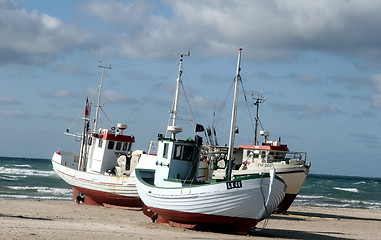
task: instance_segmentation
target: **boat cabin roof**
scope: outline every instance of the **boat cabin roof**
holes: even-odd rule
[[[135,142],[135,137],[133,136],[122,135],[114,134],[93,134],[92,137],[96,138],[100,138],[100,139],[113,141],[128,142]]]
[[[276,146],[272,145],[268,144],[270,145],[240,145],[239,148],[244,149],[250,149],[257,150],[255,149],[262,150],[268,150],[285,151],[289,151],[287,145],[282,145]]]

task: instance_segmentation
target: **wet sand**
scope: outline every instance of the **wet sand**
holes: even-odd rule
[[[291,207],[288,215],[274,214],[266,221],[258,223],[257,228],[247,235],[238,235],[229,233],[191,230],[173,227],[163,224],[155,224],[140,211],[80,205],[70,201],[44,201],[22,200],[1,200],[0,202],[0,239],[4,240],[13,239],[21,240],[26,239],[79,239],[83,240],[98,239],[153,239],[157,240],[186,239],[267,239],[275,240],[282,239],[326,239],[330,240],[351,239],[381,239],[381,210],[308,207]]]

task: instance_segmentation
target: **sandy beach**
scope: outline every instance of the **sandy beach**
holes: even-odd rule
[[[257,228],[265,228],[261,230],[257,229],[246,235],[239,235],[219,232],[199,231],[172,227],[164,224],[155,224],[140,211],[80,205],[70,201],[42,201],[20,200],[0,200],[0,239],[113,239],[198,239],[323,239],[333,240],[344,239],[381,239],[381,210],[334,208],[300,207],[291,207],[288,215],[274,214],[266,221],[258,223]]]

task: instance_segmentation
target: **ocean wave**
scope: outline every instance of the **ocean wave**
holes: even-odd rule
[[[52,170],[48,171],[40,170],[28,169],[10,168],[0,167],[0,174],[14,175],[33,176],[54,176],[55,174],[56,173]]]
[[[312,199],[316,199],[327,198],[325,196],[321,196],[317,195],[319,196],[307,195],[297,195],[297,198]]]
[[[41,193],[46,193],[56,195],[67,195],[72,193],[72,189],[60,188],[39,187],[20,186],[8,186],[6,187],[15,190],[19,190],[23,191],[34,190]]]
[[[25,164],[21,165],[14,165],[14,167],[21,167],[28,168],[32,168],[32,166],[28,164]]]
[[[353,193],[357,193],[360,191],[356,188],[346,188],[334,187],[334,189],[342,191],[353,192]]]
[[[298,195],[295,200],[293,204],[297,206],[310,206],[329,207],[352,208],[378,209],[381,209],[381,201],[375,200],[365,200],[349,199],[345,199],[330,197],[319,196],[307,195]]]
[[[364,181],[359,181],[361,182],[352,183],[355,185],[362,184],[366,184],[366,182]]]
[[[66,197],[48,196],[37,196],[19,195],[1,195],[0,193],[0,198],[3,199],[25,199],[42,200],[72,200],[72,198],[70,197]]]
[[[11,175],[8,175],[4,176],[0,176],[0,180],[13,181],[17,180],[20,178],[17,176]],[[25,177],[24,175],[23,177]]]

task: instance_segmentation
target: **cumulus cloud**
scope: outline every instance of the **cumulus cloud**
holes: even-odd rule
[[[102,94],[101,99],[102,97],[102,102],[107,103],[116,103],[120,104],[129,103],[135,102],[136,100],[121,93],[115,92],[117,91],[106,89],[108,90],[102,90]],[[88,88],[87,91],[86,91],[89,96],[89,99],[91,96],[95,96],[96,89],[92,88]],[[95,101],[96,98],[92,99]]]
[[[191,43],[192,49],[199,55],[203,54],[211,56],[230,55],[239,47],[243,47],[251,53],[247,58],[258,60],[270,60],[295,57],[295,54],[306,51],[317,51],[348,55],[354,55],[372,59],[381,57],[381,51],[379,44],[381,37],[378,25],[381,20],[381,2],[372,0],[354,1],[340,0],[336,1],[326,0],[316,1],[290,0],[262,0],[254,1],[238,0],[233,2],[229,0],[213,1],[196,0],[192,1],[170,0],[164,1],[165,6],[139,1],[133,1],[126,3],[113,0],[107,1],[98,1],[87,2],[82,7],[88,14],[106,20],[110,23],[117,26],[121,33],[116,36],[116,42],[120,47],[122,55],[129,56],[141,56],[143,51],[149,55],[156,55],[175,49],[183,50]]]
[[[78,66],[70,64],[60,64],[53,68],[53,71],[57,71],[59,72],[72,74],[77,75],[85,75],[89,74],[86,70]]]
[[[41,95],[47,98],[62,99],[72,98],[76,96],[77,95],[72,92],[67,90],[60,89],[62,90],[57,90],[51,93],[41,93]]]
[[[321,82],[321,79],[318,77],[314,75],[306,74],[300,74],[294,73],[292,74],[288,74],[287,77],[295,81],[296,82],[303,84],[316,84]]]
[[[0,110],[0,117],[4,117],[17,118],[23,118],[28,117],[27,114],[22,111],[18,110]]]
[[[381,139],[378,135],[368,134],[354,134],[349,136],[353,137],[358,142],[369,148],[379,149],[379,144]]]
[[[45,117],[46,118],[54,120],[70,121],[73,121],[73,117],[72,116],[68,116],[63,114],[46,114]]]
[[[0,95],[0,103],[3,104],[19,104],[21,103],[17,100],[13,98],[9,97],[1,97]]]
[[[70,51],[80,48],[85,48],[91,46],[91,34],[73,25],[64,23],[59,19],[44,13],[40,15],[37,11],[29,12],[19,7],[9,0],[0,0],[0,56],[1,54],[0,63],[10,63],[37,64],[46,63],[56,58],[59,53]]]
[[[372,106],[376,108],[381,109],[381,74],[374,74],[371,76],[371,80],[373,84],[374,88],[376,91],[376,93],[372,94],[371,97]]]
[[[273,102],[274,103],[270,103],[270,105],[274,110],[279,111],[288,112],[292,113],[295,117],[300,118],[318,118],[330,116],[335,115],[341,113],[341,110],[340,110],[335,106],[331,104],[324,105],[320,104],[289,104]]]
[[[344,86],[349,89],[357,89],[361,87],[366,87],[371,85],[371,84],[368,79],[361,77],[352,76],[346,75],[335,75],[337,76],[332,76],[328,78],[334,82],[342,84]]]

